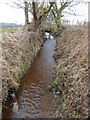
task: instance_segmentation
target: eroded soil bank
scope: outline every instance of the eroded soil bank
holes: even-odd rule
[[[88,107],[89,109],[88,102],[88,87],[89,89],[88,82],[88,29],[87,25],[83,25],[85,26],[76,26],[66,27],[66,30],[60,35],[56,37],[55,36],[56,42],[56,52],[54,56],[55,59],[57,63],[55,71],[54,82],[50,89],[53,87],[54,97],[55,95],[56,106],[55,110],[54,115],[56,118],[88,118]]]

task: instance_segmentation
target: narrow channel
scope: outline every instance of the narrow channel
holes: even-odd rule
[[[53,69],[55,66],[55,62],[53,57],[54,51],[56,45],[56,41],[51,37],[51,39],[48,39],[44,44],[40,51],[40,52],[35,59],[30,69],[27,73],[21,80],[20,87],[18,91],[17,96],[16,96],[19,108],[18,107],[18,112],[13,111],[11,107],[9,105],[8,107],[10,108],[5,108],[3,112],[3,118],[52,118],[51,111],[53,111],[52,97],[51,96],[48,90],[48,86],[51,82],[52,84],[52,73]]]

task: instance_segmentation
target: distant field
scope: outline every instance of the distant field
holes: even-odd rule
[[[0,28],[0,32],[7,32],[11,30],[17,29],[21,29],[21,27],[3,27],[5,28]]]

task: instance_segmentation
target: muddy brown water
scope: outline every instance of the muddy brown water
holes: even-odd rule
[[[18,109],[16,113],[16,111],[13,111],[13,109],[10,104],[12,104],[13,103],[9,103],[7,107],[9,108],[3,108],[3,118],[52,118],[51,111],[53,111],[53,106],[52,99],[53,99],[50,94],[48,90],[48,86],[51,82],[52,84],[52,73],[53,69],[55,66],[55,62],[53,57],[54,51],[56,44],[56,42],[52,37],[51,40],[47,40],[44,44],[40,51],[40,52],[35,59],[31,67],[28,71],[26,75],[21,79],[20,87],[16,96],[18,105]]]

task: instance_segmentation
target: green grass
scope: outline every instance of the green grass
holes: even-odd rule
[[[55,92],[53,92],[54,98],[57,99],[57,94],[56,96]]]
[[[51,115],[53,115],[53,111],[52,110]]]
[[[79,114],[75,112],[74,112],[72,117],[74,118],[78,118]]]
[[[28,68],[27,62],[25,60],[24,62],[24,73],[26,73]]]
[[[21,27],[8,27],[4,28],[0,28],[0,32],[9,32],[7,31],[14,30],[21,29]]]

